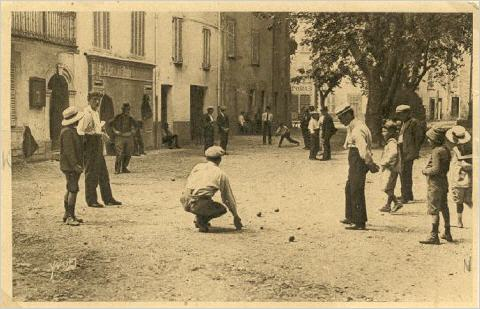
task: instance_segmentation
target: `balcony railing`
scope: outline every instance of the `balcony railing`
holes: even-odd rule
[[[22,37],[36,39],[62,45],[71,46],[76,46],[76,31],[75,22],[76,14],[73,12],[12,12],[12,35]]]

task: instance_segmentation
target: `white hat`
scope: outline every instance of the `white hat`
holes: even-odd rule
[[[79,111],[77,107],[75,106],[70,106],[64,110],[62,114],[63,115],[62,126],[67,126],[76,122],[83,118],[84,114],[83,112]]]
[[[449,129],[446,133],[446,138],[451,142],[454,144],[464,144],[470,141],[471,140],[471,136],[469,132],[462,126],[457,125]]]
[[[225,153],[224,149],[222,147],[216,146],[210,146],[205,152],[205,156],[208,158],[218,158],[224,155]]]
[[[399,105],[397,106],[395,112],[396,110],[396,114],[397,113],[403,112],[410,111],[411,107],[408,105],[402,104],[404,105]]]
[[[353,111],[353,110],[350,105],[342,105],[344,106],[340,106],[340,107],[336,113],[336,116],[339,117],[345,113],[349,111]]]

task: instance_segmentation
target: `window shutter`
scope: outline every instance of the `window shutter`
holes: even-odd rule
[[[99,47],[98,36],[99,29],[98,20],[98,14],[97,12],[93,12],[93,16],[94,34],[94,45],[95,47]]]
[[[205,71],[206,70],[210,69],[210,43],[211,33],[209,29],[205,28],[203,30],[203,58],[202,67]]]
[[[227,52],[227,56],[230,58],[235,58],[236,54],[236,49],[235,51],[236,43],[236,27],[235,20],[231,19],[227,21],[227,31],[228,31],[227,35],[228,39]]]
[[[252,32],[251,45],[251,64],[254,65],[258,65],[260,64],[259,57],[259,50],[260,38],[259,33],[258,31],[254,31]]]
[[[174,17],[172,20],[173,39],[172,46],[172,58],[173,62],[177,64],[181,64],[183,59],[182,58],[182,19],[178,17]]]
[[[131,51],[130,51],[133,55],[135,52],[134,48],[135,44],[135,12],[132,12],[131,15]]]
[[[105,49],[110,49],[110,13],[108,12],[106,12],[106,25],[105,29],[106,35]]]
[[[11,82],[10,87],[11,92],[10,97],[10,118],[11,122],[10,126],[14,128],[17,124],[16,109],[16,103],[15,82],[15,64],[13,60],[11,60],[10,79],[11,77],[10,84]],[[13,53],[10,54],[13,56]]]

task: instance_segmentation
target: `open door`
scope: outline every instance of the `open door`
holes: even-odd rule
[[[195,86],[190,86],[190,120],[191,140],[196,144],[202,144],[203,126],[203,121],[202,117],[204,112],[203,109],[204,105],[205,87]]]
[[[64,76],[57,73],[52,76],[48,83],[48,87],[51,91],[50,104],[49,111],[50,121],[49,125],[50,131],[50,135],[52,150],[59,150],[59,139],[62,126],[61,123],[63,119],[62,113],[69,105],[69,97],[68,84]]]

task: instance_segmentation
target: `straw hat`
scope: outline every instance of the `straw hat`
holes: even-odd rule
[[[354,111],[353,110],[350,105],[343,105],[345,106],[341,106],[336,113],[336,116],[339,117],[346,113],[350,111]]]
[[[395,112],[396,110],[396,113],[406,112],[411,110],[411,107],[409,105],[403,104],[397,106]]]
[[[208,158],[218,158],[224,155],[225,153],[224,149],[218,146],[210,146],[205,152],[205,156]]]
[[[79,111],[77,107],[75,106],[70,106],[63,111],[62,116],[63,114],[62,126],[67,126],[76,122],[83,118],[84,114],[83,112]]]
[[[446,137],[451,143],[456,144],[464,144],[470,141],[471,140],[471,136],[469,132],[462,126],[457,125],[453,127],[446,132]]]
[[[432,141],[440,144],[444,142],[445,134],[446,129],[441,127],[432,127],[426,132],[426,136]]]

